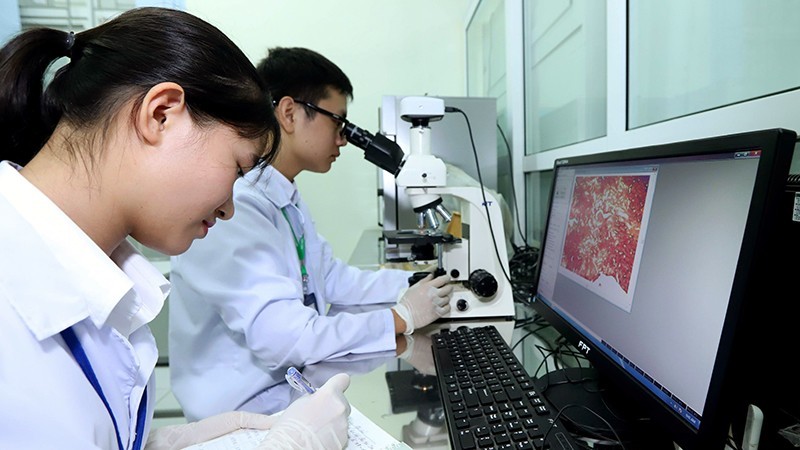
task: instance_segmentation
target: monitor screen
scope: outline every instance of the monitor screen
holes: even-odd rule
[[[533,306],[594,364],[600,375],[633,396],[667,435],[684,448],[722,448],[739,399],[734,399],[736,362],[746,345],[736,346],[759,325],[748,322],[747,312],[753,308],[763,277],[776,202],[785,185],[796,135],[789,130],[769,130],[556,160],[548,216],[536,278],[537,286]]]

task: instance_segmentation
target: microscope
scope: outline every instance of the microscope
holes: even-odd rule
[[[381,134],[374,135],[348,122],[345,127],[345,136],[349,142],[365,151],[365,159],[395,176],[397,186],[405,189],[417,218],[417,229],[384,231],[384,239],[391,244],[411,244],[412,248],[433,249],[415,253],[412,259],[436,261],[436,274],[449,273],[455,285],[451,303],[451,312],[445,319],[458,319],[514,317],[514,309],[502,215],[499,204],[492,194],[482,187],[448,186],[446,164],[431,152],[431,123],[442,119],[446,111],[443,99],[431,97],[405,97],[400,102],[401,119],[410,123],[410,148],[407,154],[394,142]],[[443,197],[454,198],[460,206],[458,211],[450,212],[443,203]]]

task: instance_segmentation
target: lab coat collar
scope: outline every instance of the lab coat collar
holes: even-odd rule
[[[159,314],[170,291],[170,284],[158,269],[152,264],[127,241],[123,241],[111,254],[111,259],[119,270],[127,276],[132,287],[113,309],[107,320],[107,324],[113,327],[126,336],[153,320]]]
[[[125,240],[109,257],[73,222],[53,202],[18,173],[19,166],[0,161],[0,211],[5,211],[4,223],[0,224],[0,235],[6,236],[3,242],[3,256],[0,260],[0,285],[12,306],[37,338],[43,340],[87,318],[98,328],[108,324],[126,336],[154,318],[162,307],[170,286],[162,274]]]
[[[281,209],[291,205],[296,205],[300,202],[300,197],[296,182],[288,180],[285,176],[272,166],[267,166],[260,174],[255,171],[249,171],[245,178],[248,182],[255,183],[258,187],[265,195],[277,208]],[[266,194],[269,186],[269,195]]]

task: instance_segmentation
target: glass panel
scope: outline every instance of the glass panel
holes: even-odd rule
[[[524,67],[526,131],[526,154],[531,154],[599,137],[606,135],[606,106],[607,102],[606,61],[606,3],[593,0],[533,0],[523,2],[524,28]]]
[[[800,59],[795,57],[800,41],[800,2],[793,0],[774,0],[767,2],[748,0],[714,0],[699,2],[692,0],[673,0],[666,2],[645,1],[629,3],[629,129],[800,87]]]
[[[98,25],[125,11],[136,7],[147,6],[159,6],[177,9],[185,11],[185,0],[16,0],[18,7],[18,23],[16,31],[43,26],[68,31],[79,32]],[[3,20],[0,20],[0,39],[4,36]],[[0,0],[1,3],[9,0]],[[0,12],[6,11],[0,8]]]
[[[505,0],[481,0],[467,28],[467,78],[468,96],[496,98],[498,132],[497,133],[497,190],[515,210],[513,202],[517,201],[512,185],[513,161],[509,140],[512,134],[510,113],[508,108],[507,95],[508,87],[506,73],[506,41]]]
[[[528,245],[538,248],[543,236],[547,214],[547,207],[549,202],[553,173],[552,169],[543,171],[525,173],[526,206],[526,237]]]
[[[800,146],[796,143],[793,157],[792,162],[790,169],[790,173],[795,174],[800,174]]]
[[[0,45],[4,45],[7,41],[21,30],[21,25],[19,17],[19,8],[16,1],[8,0],[0,0]]]
[[[504,0],[482,0],[478,6],[474,15],[467,28],[467,46],[468,96],[489,96],[504,99],[506,94],[506,63],[504,5]],[[498,111],[500,108],[500,101],[498,101]]]

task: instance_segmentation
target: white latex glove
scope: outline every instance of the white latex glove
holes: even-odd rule
[[[176,450],[207,441],[241,429],[270,429],[278,418],[266,415],[237,411],[233,411],[214,416],[195,422],[183,425],[175,425],[162,427],[152,430],[145,446],[145,450]]]
[[[269,433],[256,449],[261,450],[303,449],[320,450],[335,450],[344,448],[347,442],[348,430],[348,419],[350,412],[350,405],[343,393],[350,384],[350,376],[344,373],[340,373],[330,378],[326,383],[313,394],[304,396],[294,402],[281,414],[277,418]]]
[[[435,365],[433,360],[432,343],[430,336],[423,334],[417,334],[415,335],[408,335],[401,337],[406,340],[406,349],[399,357],[407,362],[418,371],[425,375],[435,375]]]
[[[393,308],[406,324],[405,335],[411,334],[416,329],[427,325],[450,312],[450,299],[453,289],[450,276],[445,274],[433,279],[433,274],[430,274],[407,289]]]

